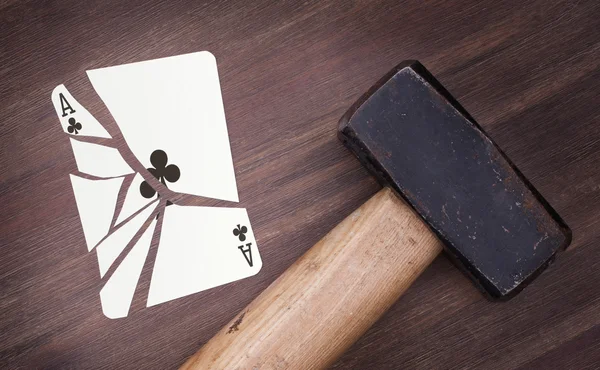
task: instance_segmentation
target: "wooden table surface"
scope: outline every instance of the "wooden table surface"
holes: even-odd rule
[[[489,303],[444,256],[438,258],[402,299],[334,365],[334,369],[588,369],[600,368],[600,4],[597,0],[565,1],[531,0],[403,1],[28,1],[0,0],[0,368],[89,369],[168,369],[182,363],[331,228],[378,190],[376,182],[336,138],[337,121],[347,108],[382,75],[403,59],[420,59],[490,134],[572,228],[574,237],[571,248],[519,296],[506,303]],[[76,170],[71,148],[52,107],[50,93],[61,82],[103,123],[112,121],[84,74],[87,69],[199,51],[209,50],[217,57],[241,203],[248,210],[265,265],[254,277],[149,308],[136,299],[127,319],[109,320],[102,314],[98,293],[101,287],[95,254],[87,251],[68,176]],[[151,275],[145,270],[139,283],[147,288]]]

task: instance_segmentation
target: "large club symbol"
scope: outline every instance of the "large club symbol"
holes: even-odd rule
[[[168,161],[167,154],[162,150],[158,149],[151,154],[150,161],[153,167],[147,169],[152,175],[164,185],[167,186],[166,182],[173,183],[177,181],[180,177],[180,171],[178,166],[174,164],[167,165]],[[144,180],[140,185],[140,192],[143,197],[148,198],[152,198],[157,192]]]

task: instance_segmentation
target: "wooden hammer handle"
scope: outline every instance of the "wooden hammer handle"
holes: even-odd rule
[[[182,369],[319,369],[329,366],[373,324],[380,318],[442,250],[441,243],[410,207],[401,200],[388,188],[384,188],[342,222],[307,252],[183,365]]]

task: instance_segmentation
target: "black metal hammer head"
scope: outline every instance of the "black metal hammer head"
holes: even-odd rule
[[[339,137],[383,184],[390,186],[411,205],[444,243],[448,254],[491,298],[509,298],[518,292],[552,261],[557,251],[564,249],[571,241],[571,232],[562,220],[465,110],[418,61],[407,61],[398,66],[385,76],[351,108],[340,121]]]

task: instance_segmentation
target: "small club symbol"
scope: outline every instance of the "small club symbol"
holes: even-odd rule
[[[178,181],[180,177],[180,171],[178,166],[174,164],[167,165],[168,161],[167,153],[160,149],[153,152],[150,157],[150,161],[153,167],[147,169],[156,179],[166,186],[166,182],[173,183]],[[144,180],[140,185],[140,193],[145,198],[152,198],[157,192]]]
[[[238,237],[241,242],[242,240],[242,242],[246,240],[246,236],[245,235],[248,231],[247,227],[245,226],[240,226],[240,224],[239,224],[236,226],[238,227],[233,229],[233,235]]]
[[[79,122],[77,122],[75,118],[71,117],[68,121],[69,126],[67,127],[67,131],[70,133],[78,134],[79,130],[83,129],[82,128],[82,124]]]

